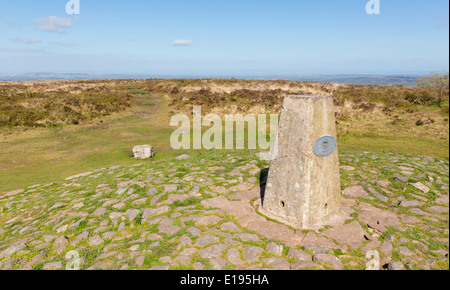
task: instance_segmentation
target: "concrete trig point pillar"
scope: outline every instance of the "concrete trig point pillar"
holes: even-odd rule
[[[269,171],[261,212],[269,217],[300,229],[311,229],[319,226],[341,213],[341,198],[338,155],[336,139],[335,110],[332,97],[326,96],[304,95],[292,95],[285,98],[281,114],[277,136],[278,148],[275,146]]]

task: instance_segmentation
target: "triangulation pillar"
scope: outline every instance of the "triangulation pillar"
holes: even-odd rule
[[[336,136],[335,111],[332,97],[328,96],[304,95],[290,95],[285,98],[280,118],[276,144],[273,153],[261,209],[262,213],[269,217],[300,229],[309,229],[317,227],[341,213],[341,198],[338,154]]]

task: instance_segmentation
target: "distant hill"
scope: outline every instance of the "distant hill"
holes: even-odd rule
[[[288,75],[238,75],[234,77],[240,79],[271,80],[312,81],[343,84],[370,85],[390,86],[395,85],[416,86],[416,81],[419,76],[393,76],[371,75],[306,75],[302,76]],[[0,81],[31,81],[54,80],[74,80],[97,79],[138,79],[161,78],[191,78],[195,79],[200,78],[230,78],[234,76],[230,75],[164,75],[142,74],[108,74],[98,75],[75,73],[28,73],[24,74],[0,74]]]
[[[126,78],[130,78],[130,76],[120,75],[95,75],[76,73],[28,73],[24,74],[0,74],[0,81],[32,81],[55,80],[77,80],[98,79],[107,79]]]
[[[413,87],[417,85],[416,81],[417,81],[418,77],[404,76],[392,76],[370,77],[359,77],[349,77],[337,78],[328,80],[329,82],[333,82],[343,84],[349,84],[372,85],[380,85],[384,86],[401,85],[411,86]]]

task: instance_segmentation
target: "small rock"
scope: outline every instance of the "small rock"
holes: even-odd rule
[[[181,248],[188,246],[192,246],[192,242],[191,238],[187,235],[186,234],[180,237],[180,245],[179,243],[178,247]]]
[[[344,195],[356,198],[360,197],[363,198],[368,198],[369,196],[369,194],[362,188],[364,187],[357,185],[359,186],[354,186],[348,187],[343,190],[343,193]]]
[[[404,246],[396,248],[397,252],[400,254],[405,256],[409,256],[414,255],[414,251],[413,253],[408,247]]]
[[[394,175],[393,178],[394,180],[399,181],[404,183],[408,182],[409,178],[407,177],[402,176],[398,175]]]
[[[178,189],[178,185],[174,184],[165,184],[164,187],[163,195],[164,194],[168,192],[176,192]]]
[[[200,257],[203,258],[217,258],[221,256],[223,251],[228,247],[226,244],[216,244],[214,245],[213,245],[201,250],[199,253]]]
[[[380,249],[383,253],[387,255],[391,255],[392,253],[393,248],[392,244],[388,241],[384,241],[381,246]]]
[[[62,236],[58,238],[54,241],[53,247],[57,248],[68,243],[68,241],[67,237],[63,236]]]
[[[389,269],[387,270],[404,270],[405,268],[403,264],[404,263],[402,263],[398,261],[394,261],[394,262],[389,263],[387,268]]]
[[[291,259],[295,259],[298,262],[311,261],[312,259],[312,258],[311,254],[309,254],[301,250],[291,249],[290,249],[287,254],[287,257]]]
[[[92,246],[96,246],[104,243],[104,240],[101,238],[97,236],[96,237],[92,237],[89,241],[89,245]]]
[[[428,187],[420,182],[416,182],[418,183],[411,183],[411,185],[425,193],[427,193],[431,190]]]
[[[233,222],[227,222],[221,225],[221,230],[225,230],[233,232],[242,232],[242,230],[237,227]]]
[[[197,226],[202,225],[215,225],[221,221],[222,219],[219,217],[215,215],[208,215],[210,216],[206,216],[202,217],[195,223]]]
[[[197,240],[195,245],[198,246],[203,247],[209,244],[216,243],[220,241],[221,240],[217,237],[213,235],[209,234],[205,234],[205,235],[200,236]]]
[[[330,249],[318,246],[312,245],[307,245],[302,248],[306,251],[311,251],[315,254],[319,254],[322,253],[324,254],[330,251]]]
[[[134,209],[130,209],[125,212],[126,217],[127,215],[130,222],[131,221],[132,221],[139,215],[140,211],[141,210]]]
[[[276,269],[277,270],[289,270],[290,268],[290,263],[284,259],[280,258],[273,257],[269,258],[262,259],[263,262],[268,265]]]
[[[102,234],[102,238],[106,240],[111,240],[114,236],[117,233],[113,231],[108,231],[110,232],[106,232]]]
[[[139,145],[132,148],[134,158],[139,159],[148,159],[154,157],[153,147],[150,145]]]
[[[199,193],[200,187],[196,185],[196,186],[193,187],[192,190],[189,191],[188,195],[191,196],[198,197],[202,195]]]
[[[375,195],[380,201],[385,202],[387,203],[389,200],[389,198],[381,194],[377,193]]]
[[[52,211],[50,210],[61,207],[67,205],[64,203],[58,202],[53,205],[53,206],[48,209],[48,211]]]
[[[159,270],[166,271],[170,269],[170,265],[165,265],[163,266],[154,266],[150,268],[150,270],[157,271]]]
[[[189,198],[189,196],[185,194],[179,195],[181,194],[171,194],[166,198],[168,199],[161,203],[164,204],[171,204],[177,201],[180,202],[182,202]]]
[[[195,264],[194,262],[194,270],[199,271],[204,270],[205,266],[200,262],[196,262]]]
[[[312,268],[317,269],[323,270],[324,269],[323,266],[317,264],[311,261],[305,261],[303,262],[297,263],[292,265],[291,268],[291,270],[296,270]]]
[[[438,204],[450,205],[449,204],[449,197],[448,195],[445,195],[441,196],[434,201]]]
[[[442,213],[449,212],[449,208],[448,207],[438,206],[432,206],[428,208],[430,209],[430,210],[434,212]]]
[[[406,266],[407,269],[413,269],[414,266],[413,263],[409,262],[407,262],[405,266]]]
[[[63,268],[62,262],[50,262],[52,263],[48,263],[44,265],[42,269],[45,270],[59,270]]]
[[[16,243],[5,250],[1,252],[0,253],[0,259],[6,257],[8,257],[18,251],[26,247],[25,243]]]
[[[256,261],[259,257],[259,255],[265,250],[261,248],[256,246],[247,246],[244,251],[244,255],[246,258],[248,260],[252,262]]]
[[[46,242],[49,242],[57,238],[59,236],[51,235],[44,235],[43,237]]]
[[[170,211],[170,207],[168,206],[161,206],[163,207],[155,208],[150,208],[144,209],[142,219],[142,221],[144,221],[154,216],[161,215]]]
[[[186,248],[174,259],[182,264],[190,263],[192,259],[192,255],[198,250],[195,248]]]
[[[243,241],[252,241],[256,242],[259,241],[259,237],[256,235],[255,234],[243,233],[244,234],[239,234],[233,235]]]
[[[268,252],[277,255],[282,255],[283,251],[283,246],[281,245],[276,244],[272,242],[271,242],[269,243],[268,243],[266,248]]]
[[[57,233],[61,233],[66,231],[68,229],[68,225],[63,225],[65,226],[62,226],[56,230]]]
[[[400,245],[405,244],[403,243],[408,243],[410,240],[406,238],[402,237],[398,239],[397,244]]]
[[[126,188],[119,188],[116,192],[117,195],[120,195],[124,193],[129,189]]]
[[[142,267],[143,263],[144,263],[145,257],[143,256],[139,256],[139,257],[135,259],[135,263],[138,267]]]
[[[228,261],[222,258],[214,258],[209,260],[211,265],[212,266],[214,270],[222,270],[228,263]]]
[[[179,156],[175,159],[180,160],[186,160],[190,158],[189,155],[184,154]]]
[[[106,213],[107,209],[106,211],[106,208],[101,207],[99,208],[92,213],[92,215],[96,216],[100,216]]]
[[[136,200],[132,202],[132,205],[141,205],[146,203],[148,199],[149,198],[143,198]]]
[[[316,254],[315,256],[314,254],[313,261],[316,263],[320,263],[327,264],[338,270],[342,270],[344,267],[342,263],[336,256],[329,254]]]
[[[164,225],[160,225],[158,226],[158,230],[161,234],[162,233],[169,235],[173,235],[179,232],[181,228],[178,226],[174,225],[170,226]]]
[[[341,164],[340,169],[347,171],[354,171],[355,169],[355,167],[342,165]]]
[[[395,241],[395,235],[393,234],[391,234],[386,236],[383,238],[387,241],[388,241],[392,242]]]
[[[379,186],[387,188],[391,183],[389,181],[383,180],[381,181],[377,181],[377,183]]]
[[[36,231],[37,229],[33,227],[29,226],[27,226],[25,227],[18,232],[21,234],[23,234],[29,232]]]
[[[187,229],[187,231],[190,235],[196,237],[194,236],[198,236],[201,232],[201,230],[198,230],[200,229],[194,227],[191,227]]]
[[[230,248],[227,252],[227,257],[228,261],[235,265],[238,265],[242,263],[242,261],[240,257],[240,251],[235,248]]]

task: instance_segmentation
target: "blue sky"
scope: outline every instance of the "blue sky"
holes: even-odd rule
[[[238,0],[130,0],[124,1],[80,0],[80,15],[67,15],[65,6],[68,0],[0,0],[0,74],[39,72],[108,74],[201,75],[290,74],[302,75],[313,74],[410,74],[449,71],[449,0],[380,0],[380,15],[370,15],[366,13],[366,0]]]

